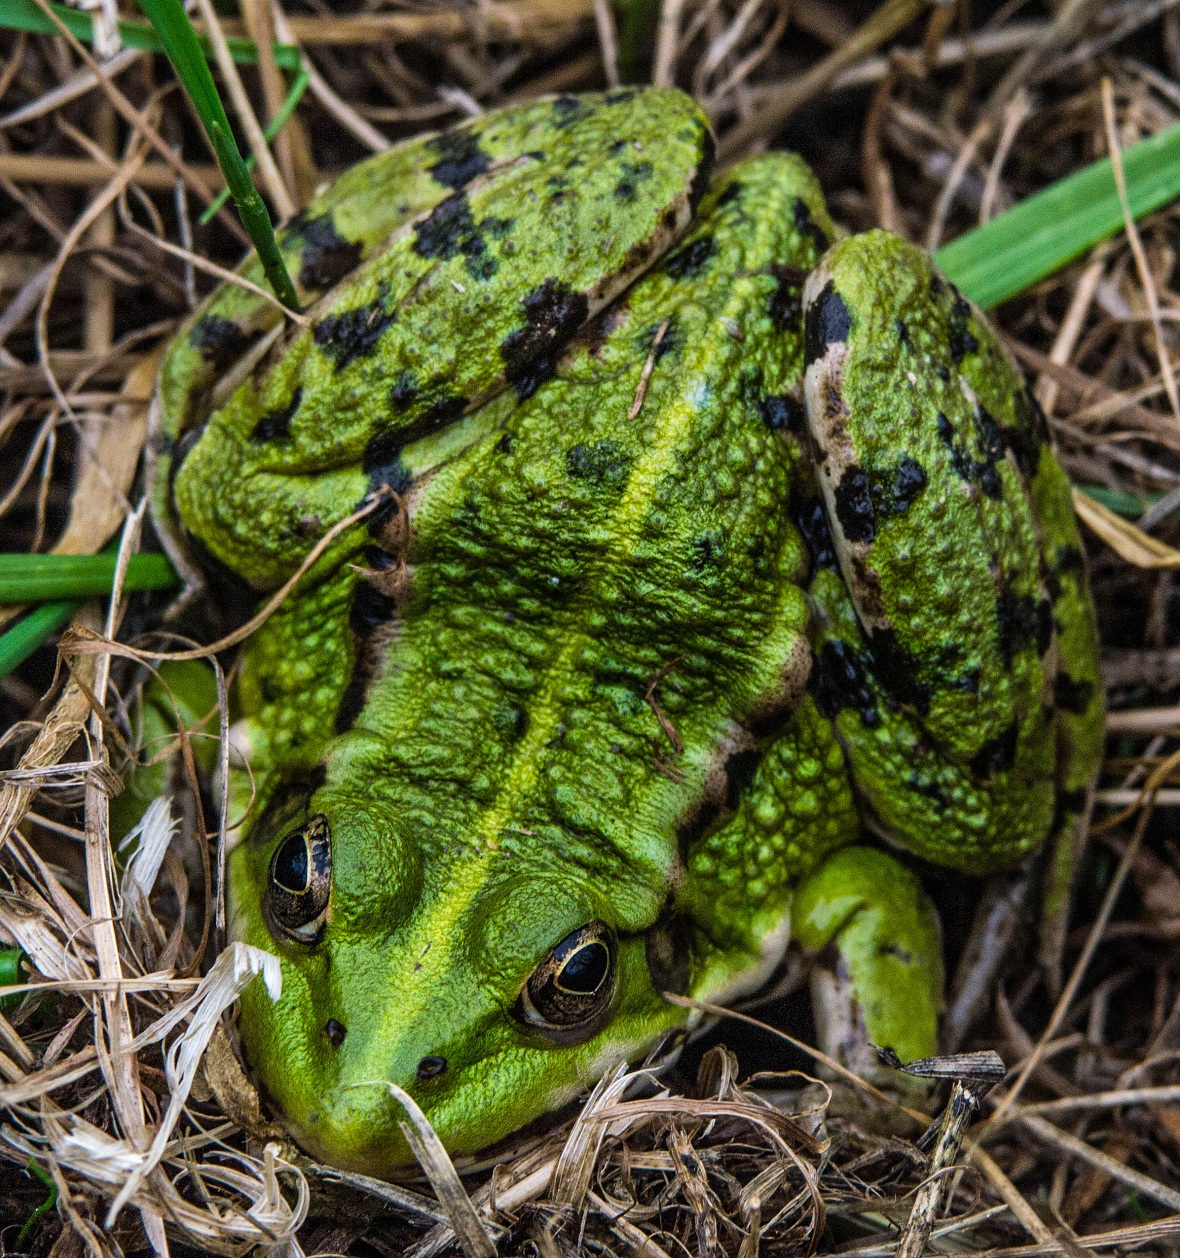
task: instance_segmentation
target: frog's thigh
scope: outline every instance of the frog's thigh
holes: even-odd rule
[[[859,787],[886,828],[903,844],[936,861],[976,869],[1007,863],[1045,838],[1054,813],[1057,723],[1054,714],[1055,624],[1047,557],[1030,480],[1048,451],[1025,402],[1022,383],[983,319],[936,271],[921,250],[884,232],[844,240],[830,250],[807,285],[805,396],[808,422],[818,448],[818,473],[844,581],[856,613],[851,626],[837,626],[820,649],[820,677],[839,684],[841,673],[863,675],[863,701],[837,694],[838,728]],[[827,596],[830,621],[841,618]]]
[[[882,1073],[871,1045],[892,1048],[904,1063],[935,1054],[943,992],[940,928],[936,914],[916,877],[888,853],[868,847],[848,847],[829,856],[799,888],[792,906],[792,934],[805,950],[822,954],[813,969],[812,992],[821,1045],[829,1054],[869,1079]]]

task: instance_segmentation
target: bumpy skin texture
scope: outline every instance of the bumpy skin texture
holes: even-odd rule
[[[330,189],[308,217],[333,223],[342,258],[379,200],[383,229],[355,239],[358,267],[313,308],[313,326],[214,390],[210,319],[233,321],[234,297],[218,296],[174,346],[161,381],[165,449],[174,451],[157,515],[179,514],[184,537],[261,591],[278,585],[322,532],[380,484],[399,495],[378,523],[347,533],[249,643],[238,685],[238,739],[252,770],[233,779],[244,822],[229,868],[233,935],[279,954],[285,987],[279,1003],[250,988],[240,1022],[248,1059],[298,1138],[322,1159],[382,1174],[409,1159],[385,1079],[410,1090],[453,1152],[474,1152],[540,1115],[687,1020],[664,990],[722,1000],[759,985],[783,955],[795,899],[799,940],[844,957],[868,1035],[910,1058],[932,1052],[942,989],[936,922],[916,880],[887,852],[854,846],[864,822],[927,859],[973,869],[1009,861],[1067,822],[1095,768],[1101,725],[1092,619],[1066,485],[1020,382],[983,322],[909,245],[875,233],[837,244],[816,180],[796,157],[771,153],[717,179],[682,238],[708,156],[707,125],[684,95],[655,89],[538,103],[396,151]],[[457,183],[483,244],[436,248],[440,209]]]

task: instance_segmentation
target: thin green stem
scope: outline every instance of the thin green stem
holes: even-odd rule
[[[280,109],[263,133],[268,142],[273,141],[296,108],[310,81],[310,76],[305,67],[301,66]],[[198,220],[201,226],[207,225],[222,207],[231,194],[227,186],[214,199]],[[253,170],[255,163],[254,154],[248,154],[245,159],[245,164],[248,170]]]
[[[41,1219],[56,1205],[58,1197],[57,1185],[51,1174],[33,1159],[29,1158],[25,1170],[49,1190],[45,1200],[32,1211],[17,1237],[15,1248],[17,1252],[24,1251],[26,1241],[30,1238]]]
[[[275,239],[272,223],[264,201],[255,188],[237,145],[203,50],[181,0],[140,0],[140,4],[152,23],[205,128],[244,226],[254,245],[268,282],[279,301],[291,310],[298,309],[298,298]]]

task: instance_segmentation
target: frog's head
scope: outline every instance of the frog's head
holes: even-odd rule
[[[257,983],[243,997],[241,1027],[248,1060],[299,1141],[315,1155],[335,1165],[381,1175],[412,1160],[399,1125],[407,1116],[386,1085],[392,1081],[412,1095],[452,1153],[474,1153],[571,1099],[613,1064],[633,1058],[686,1016],[660,994],[685,982],[666,958],[687,954],[675,945],[652,895],[596,880],[555,858],[548,868],[498,849],[424,853],[371,805],[316,800],[323,810],[270,838],[251,838],[234,852],[234,936],[278,954],[283,966],[283,996],[274,1004]]]

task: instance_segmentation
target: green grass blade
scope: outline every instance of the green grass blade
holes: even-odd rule
[[[58,30],[33,0],[0,0],[0,27],[38,34],[58,35]],[[122,20],[117,24],[121,40],[126,47],[154,52],[166,51],[163,42],[149,24]],[[93,41],[93,21],[90,15],[64,5],[54,3],[49,6],[75,37],[86,44]],[[240,64],[257,64],[258,50],[252,40],[236,37],[226,40],[234,61]],[[295,45],[273,43],[275,64],[290,71],[297,71],[301,65],[301,52]],[[197,36],[205,57],[212,59],[213,54],[211,46],[205,36]]]
[[[104,595],[110,591],[117,560],[115,553],[89,555],[0,554],[0,604],[83,598]],[[158,553],[137,554],[130,558],[123,587],[127,591],[171,589],[177,585],[178,579],[166,557]]]
[[[265,203],[255,188],[238,148],[204,53],[191,22],[180,0],[140,0],[140,4],[163,42],[166,52],[191,99],[206,130],[244,226],[255,248],[267,279],[278,300],[290,309],[298,309],[297,295],[275,240],[273,228]]]
[[[9,949],[0,949],[0,993],[3,988],[22,984],[27,981],[24,962],[24,955],[18,947]],[[17,1007],[23,999],[23,995],[0,995],[0,1012],[7,1014]]]
[[[80,604],[77,600],[64,600],[44,604],[31,612],[0,637],[0,677],[7,676],[64,625]]]
[[[1141,497],[1103,486],[1084,484],[1077,487],[1109,509],[1129,520],[1135,521],[1142,516],[1146,508],[1164,496],[1160,494],[1148,495]]]
[[[1106,157],[1057,182],[939,250],[934,258],[945,274],[982,308],[992,308],[1056,271],[1095,244],[1121,230],[1124,220],[1110,160]],[[1180,124],[1176,124],[1122,152],[1129,206],[1136,220],[1180,196]]]
[[[310,76],[305,67],[301,66],[281,107],[264,132],[265,137],[269,143],[276,137],[297,106],[310,81]],[[226,186],[214,199],[199,218],[199,224],[204,227],[211,221],[230,196],[230,191]],[[255,164],[255,157],[251,153],[245,160],[246,169],[252,170]]]

